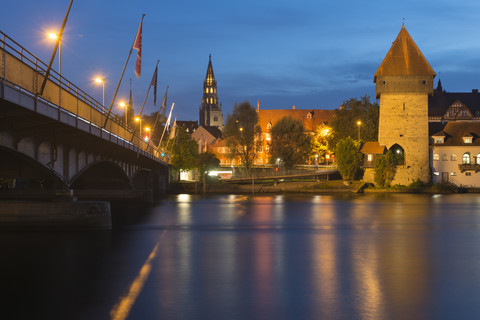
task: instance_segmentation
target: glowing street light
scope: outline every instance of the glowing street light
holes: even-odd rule
[[[119,103],[120,107],[125,108],[125,123],[128,124],[128,104],[124,103],[125,102],[121,102]]]
[[[358,122],[357,120],[358,132],[358,139],[360,142],[360,127],[362,123],[360,120]]]
[[[105,79],[98,77],[95,80],[96,83],[101,83],[103,88],[102,100],[102,104],[103,108],[105,106],[104,101],[105,103]]]
[[[149,135],[148,133],[150,132],[150,128],[149,127],[145,127],[144,130],[147,134],[145,135],[144,140],[147,142],[149,139]]]
[[[139,123],[140,134],[141,136],[142,130],[142,121],[141,117],[137,116],[136,118],[135,116],[135,120],[138,124]]]
[[[60,86],[61,76],[61,45],[62,41],[60,39],[59,44],[59,84]],[[58,38],[58,34],[54,33],[49,33],[48,36],[51,39],[56,41]]]

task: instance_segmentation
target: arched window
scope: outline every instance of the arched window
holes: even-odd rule
[[[433,156],[433,160],[439,160],[439,154],[434,154]]]
[[[470,154],[471,153],[467,152],[463,154],[462,160],[462,164],[470,164]]]
[[[400,145],[396,144],[394,144],[390,149],[393,153],[395,157],[397,165],[404,165],[405,163],[405,155],[404,150]]]

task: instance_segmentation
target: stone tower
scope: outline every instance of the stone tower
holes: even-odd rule
[[[199,125],[208,126],[212,126],[219,127],[221,130],[223,127],[223,119],[222,108],[221,104],[219,105],[217,93],[217,84],[215,79],[210,54],[209,61],[206,76],[203,87],[203,93],[202,104],[200,108],[199,119]]]
[[[380,100],[379,134],[378,141],[380,145],[384,145],[390,150],[404,159],[397,167],[397,172],[393,184],[400,184],[407,185],[417,179],[427,182],[430,180],[428,118],[428,96],[433,94],[433,81],[435,73],[403,25],[397,37],[374,76],[374,83],[376,83],[376,95]]]

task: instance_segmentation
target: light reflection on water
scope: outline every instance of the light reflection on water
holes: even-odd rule
[[[480,308],[480,195],[420,195],[388,194],[359,196],[347,195],[242,195],[208,196],[182,195],[172,196],[130,224],[117,225],[112,232],[78,233],[44,233],[0,234],[0,249],[3,255],[0,273],[4,291],[11,292],[12,299],[4,304],[30,318],[79,318],[84,319],[107,318],[110,310],[130,286],[155,244],[159,244],[150,274],[130,312],[129,319],[469,319],[477,318]],[[21,300],[33,307],[25,309]],[[27,298],[19,298],[27,292]]]

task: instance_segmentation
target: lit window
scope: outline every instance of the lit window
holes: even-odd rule
[[[439,155],[438,154],[434,154],[433,156],[433,160],[439,160]]]
[[[439,172],[434,172],[435,177],[436,176],[439,176]]]
[[[470,152],[469,154],[468,152],[464,154],[462,158],[462,163],[465,164],[470,164]]]
[[[266,133],[266,140],[269,141],[271,140],[271,137],[269,133]]]
[[[464,137],[464,143],[468,143],[468,144],[472,143],[472,139],[469,137]]]
[[[439,137],[435,138],[435,143],[438,144],[443,144],[444,143],[443,138],[437,138]]]
[[[457,175],[456,172],[451,172],[451,176],[456,176]]]
[[[478,155],[477,153],[476,162],[475,160],[476,164],[480,164],[480,152]]]
[[[373,155],[372,154],[368,154],[367,159],[368,163],[369,162],[373,161]]]

